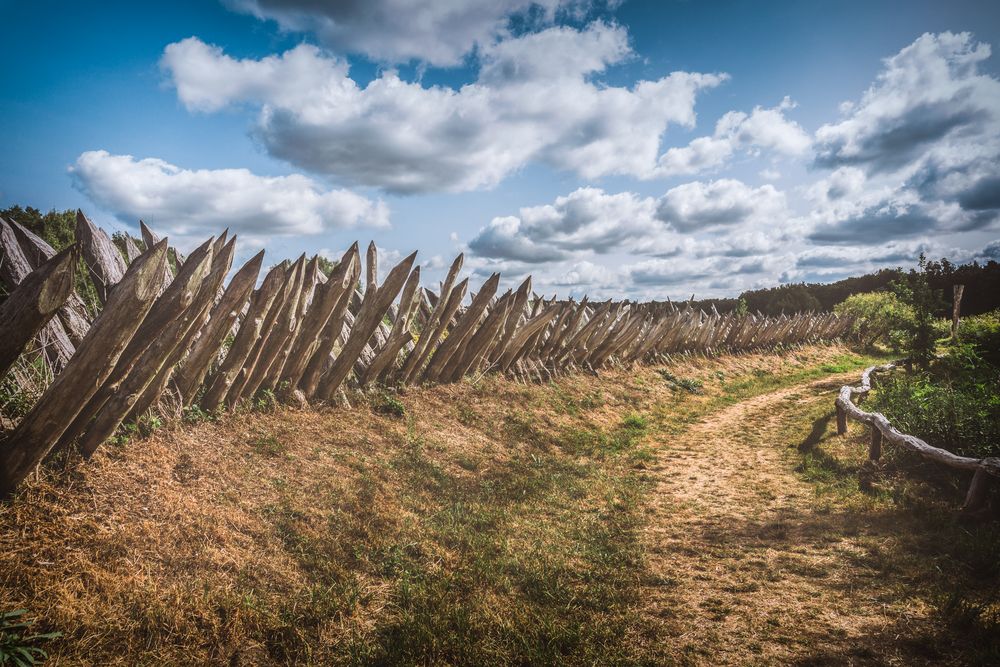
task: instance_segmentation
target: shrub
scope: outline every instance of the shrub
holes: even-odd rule
[[[936,340],[942,332],[942,321],[934,314],[944,306],[940,290],[933,290],[930,286],[928,278],[926,257],[921,253],[919,260],[919,271],[913,270],[902,280],[892,285],[900,299],[912,309],[914,318],[905,329],[907,334],[904,346],[904,350],[908,357],[921,368],[926,369],[935,355]]]
[[[874,409],[884,414],[900,430],[960,455],[977,458],[1000,455],[1000,371],[982,360],[970,344],[952,347],[948,355],[934,363],[930,370],[888,377],[875,393]]]
[[[995,310],[984,314],[961,319],[959,327],[959,340],[963,343],[971,345],[984,360],[994,366],[1000,366],[1000,310]]]
[[[914,323],[914,313],[912,307],[902,302],[896,294],[891,292],[868,292],[851,295],[833,308],[838,315],[855,317],[853,331],[865,346],[871,346],[877,343],[882,343],[894,350],[900,349],[904,343],[905,333]]]

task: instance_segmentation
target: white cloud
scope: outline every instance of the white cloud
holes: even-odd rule
[[[691,232],[727,226],[744,225],[750,223],[781,224],[788,215],[785,195],[769,184],[754,188],[734,179],[721,179],[710,182],[695,181],[672,188],[658,202],[657,217],[679,232]]]
[[[531,161],[541,161],[592,178],[612,174],[650,177],[655,173],[661,135],[670,124],[693,126],[695,95],[724,81],[725,75],[676,72],[655,81],[639,81],[629,88],[598,84],[592,77],[632,56],[625,28],[597,21],[581,30],[558,26],[484,47],[480,54],[481,67],[477,81],[457,89],[406,82],[388,70],[363,88],[349,77],[347,63],[305,44],[280,55],[257,60],[237,60],[193,37],[167,46],[161,62],[187,109],[212,112],[228,105],[246,103],[261,107],[254,135],[271,154],[305,169],[396,192],[461,191],[490,187]]]
[[[817,163],[824,166],[859,165],[873,172],[890,171],[905,167],[936,147],[954,147],[957,139],[976,156],[982,153],[975,148],[980,139],[992,139],[985,148],[990,152],[996,151],[996,138],[985,131],[995,127],[1000,101],[1000,82],[988,75],[979,72],[979,65],[990,56],[989,44],[974,42],[970,33],[946,33],[925,34],[893,56],[884,61],[885,68],[857,104],[846,107],[849,116],[840,122],[822,126],[816,133]]]
[[[667,176],[693,174],[704,170],[724,166],[738,151],[756,153],[764,150],[787,156],[800,156],[805,154],[811,146],[810,137],[798,124],[785,118],[783,112],[794,107],[794,103],[787,96],[777,107],[766,109],[758,106],[749,114],[733,111],[727,113],[718,121],[713,136],[693,139],[688,146],[670,148],[660,157],[656,175]]]
[[[389,209],[382,201],[373,201],[348,190],[325,190],[312,179],[299,175],[272,177],[258,176],[245,169],[187,170],[155,158],[137,160],[131,155],[113,155],[103,150],[83,152],[70,169],[75,185],[97,204],[133,224],[141,218],[170,233],[184,235],[207,231],[215,233],[227,226],[237,233],[259,235],[317,234],[331,229],[361,226],[388,227]]]
[[[414,59],[438,66],[452,66],[460,64],[465,56],[477,46],[484,47],[509,34],[508,23],[512,16],[524,16],[531,10],[534,22],[548,22],[561,10],[578,15],[586,13],[589,3],[576,0],[477,0],[422,2],[407,0],[352,0],[322,3],[311,0],[227,0],[232,8],[261,18],[275,20],[283,29],[299,32],[312,32],[326,45],[338,52],[360,53],[378,61],[397,63]]]
[[[843,120],[822,126],[816,133],[816,166],[838,168],[807,190],[807,197],[817,205],[810,215],[815,228],[809,236],[814,242],[864,245],[881,244],[890,240],[997,226],[1000,214],[1000,81],[979,69],[990,55],[990,45],[975,42],[970,33],[924,34],[885,62],[882,72],[857,103],[845,103],[841,108]]]
[[[470,249],[481,256],[537,263],[564,259],[577,252],[608,252],[665,230],[662,224],[655,216],[655,199],[628,192],[609,194],[598,188],[581,188],[565,196],[558,197],[553,204],[521,208],[518,216],[495,217],[469,244]]]
[[[784,194],[769,184],[755,189],[737,180],[724,179],[707,183],[695,181],[672,188],[660,198],[644,197],[631,192],[607,193],[597,188],[581,188],[546,205],[521,208],[517,216],[494,217],[469,243],[469,250],[482,257],[533,264],[548,263],[623,252],[663,258],[720,256],[743,257],[766,252],[783,233],[783,224],[789,216]],[[731,229],[724,239],[699,240],[692,234],[715,231],[721,228]]]

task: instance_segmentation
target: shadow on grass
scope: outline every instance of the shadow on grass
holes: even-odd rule
[[[1000,548],[1000,526],[988,523],[973,527],[957,525],[953,514],[943,510],[916,512],[913,508],[890,506],[883,509],[778,514],[766,520],[705,519],[700,526],[701,541],[711,545],[712,556],[730,561],[726,569],[734,576],[754,583],[743,590],[731,584],[720,591],[722,605],[765,616],[772,605],[754,603],[755,596],[817,601],[821,614],[805,608],[796,619],[794,603],[776,625],[767,617],[751,624],[764,630],[764,637],[755,631],[756,642],[799,646],[806,654],[791,664],[812,665],[878,664],[1000,664],[1000,621],[996,599],[1000,589],[1000,566],[994,557]],[[841,620],[852,626],[848,642]],[[724,592],[735,592],[731,600],[725,600]],[[860,618],[843,619],[844,612]],[[921,607],[932,610],[921,614]]]
[[[802,442],[798,444],[797,448],[799,452],[804,453],[813,451],[823,438],[834,415],[835,414],[831,412],[820,417],[814,420],[811,431]]]

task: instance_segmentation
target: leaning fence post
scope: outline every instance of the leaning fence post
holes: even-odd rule
[[[836,406],[837,430],[838,435],[843,435],[847,433],[847,417],[846,410],[838,403]]]

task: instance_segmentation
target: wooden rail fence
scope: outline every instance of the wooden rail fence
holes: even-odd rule
[[[979,459],[960,456],[946,450],[932,446],[921,439],[901,432],[894,428],[886,417],[880,413],[862,411],[852,400],[853,396],[864,397],[872,388],[872,381],[875,373],[893,371],[897,366],[896,362],[867,368],[861,376],[861,384],[853,387],[848,385],[841,388],[835,401],[838,435],[847,434],[847,418],[867,424],[871,427],[871,437],[869,449],[869,460],[876,461],[880,460],[883,442],[887,441],[917,454],[926,459],[950,468],[974,472],[962,509],[969,512],[982,509],[988,498],[988,490],[995,478],[1000,476],[1000,459],[991,457]]]
[[[206,241],[186,258],[172,248],[174,268],[168,260],[168,244],[142,223],[142,247],[128,237],[121,253],[106,234],[78,211],[75,244],[58,253],[22,226],[0,219],[0,277],[9,295],[0,305],[0,377],[26,348],[46,357],[56,376],[31,409],[0,443],[0,496],[8,495],[52,451],[74,445],[87,457],[124,423],[155,409],[166,415],[196,404],[206,411],[231,407],[266,390],[299,405],[338,398],[346,385],[363,389],[376,383],[389,386],[456,382],[466,375],[496,372],[527,381],[544,381],[577,368],[592,372],[609,365],[653,362],[671,354],[742,351],[834,339],[850,331],[852,320],[831,314],[762,315],[706,312],[665,302],[603,301],[546,299],[532,293],[530,276],[517,289],[499,293],[500,275],[492,274],[473,294],[468,278],[458,280],[464,256],[457,256],[437,293],[421,285],[415,252],[405,258],[379,284],[376,247],[369,244],[363,261],[356,242],[344,253],[329,276],[320,271],[318,257],[284,261],[270,268],[258,285],[264,252],[247,261],[225,285],[234,258],[236,239],[224,234]],[[72,287],[81,257],[102,304],[92,321]]]

